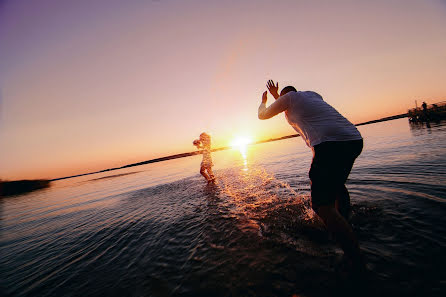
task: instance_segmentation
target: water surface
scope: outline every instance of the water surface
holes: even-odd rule
[[[196,156],[55,182],[51,188],[0,200],[1,221],[0,238],[0,279],[2,296],[293,296],[326,296],[347,295],[347,290],[337,282],[335,269],[342,253],[310,207],[308,170],[313,156],[300,138],[250,146],[245,153],[235,150],[213,153],[218,184],[208,186],[198,172],[201,156]],[[379,296],[444,296],[446,292],[446,248],[446,124],[438,124],[410,126],[406,118],[359,127],[365,139],[364,151],[358,159],[348,181],[353,207],[352,224],[367,258],[372,275],[367,292]]]

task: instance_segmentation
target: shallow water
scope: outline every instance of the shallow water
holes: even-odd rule
[[[347,295],[349,287],[339,282],[335,270],[342,253],[310,207],[308,171],[312,155],[300,138],[250,146],[245,153],[235,150],[213,153],[217,185],[207,185],[198,173],[201,156],[196,156],[57,182],[50,188],[20,196],[0,199],[1,222],[0,237],[0,279],[2,296],[291,296],[326,296]],[[405,119],[359,127],[366,141],[364,151],[358,159],[348,181],[353,207],[352,224],[367,258],[372,275],[363,289],[371,295],[386,296],[442,296],[446,294],[445,252],[446,242],[446,124],[410,126]]]

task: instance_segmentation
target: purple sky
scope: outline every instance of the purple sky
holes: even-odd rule
[[[212,133],[215,146],[227,145],[237,136],[260,139],[294,133],[281,116],[266,122],[258,121],[256,111],[267,79],[279,80],[279,85],[291,84],[302,90],[315,90],[354,123],[403,112],[414,105],[414,100],[432,102],[446,100],[446,1],[258,1],[112,1],[14,0],[0,2],[0,165],[0,179],[54,177],[101,169],[174,153],[193,150],[191,143],[203,130]]]

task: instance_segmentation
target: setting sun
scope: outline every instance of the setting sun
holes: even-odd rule
[[[245,159],[247,146],[248,145],[253,142],[252,141],[251,138],[244,136],[238,136],[240,137],[236,137],[230,144],[233,149],[238,149],[244,157]]]
[[[253,142],[252,141],[250,138],[243,136],[239,137],[238,137],[233,140],[230,145],[231,145],[232,148],[236,148],[241,150],[246,148],[247,145]]]

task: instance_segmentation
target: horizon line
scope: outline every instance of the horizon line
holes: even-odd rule
[[[72,178],[89,175],[101,173],[116,170],[139,166],[148,164],[153,163],[166,161],[180,158],[189,157],[195,155],[202,154],[202,150],[200,151],[196,151],[177,154],[162,157],[139,162],[125,165],[118,167],[110,168],[92,172],[51,179],[48,181],[54,181]],[[409,113],[397,114],[399,115],[390,116],[374,120],[359,123],[354,126],[360,126],[370,124],[402,118],[407,117]],[[255,145],[270,142],[282,140],[301,136],[298,134],[292,134],[280,137],[261,140],[248,144],[249,145]],[[211,153],[212,152],[225,150],[233,148],[230,146],[218,147],[220,148],[211,149]]]

